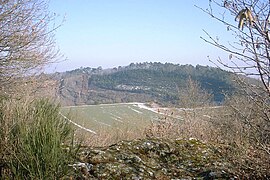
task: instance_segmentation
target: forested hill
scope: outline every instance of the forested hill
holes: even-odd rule
[[[143,102],[155,101],[164,104],[177,104],[179,101],[179,95],[182,90],[186,89],[187,80],[191,79],[198,82],[202,88],[214,95],[214,101],[218,103],[222,102],[224,98],[223,93],[231,93],[236,89],[231,77],[232,74],[221,69],[207,66],[178,65],[169,63],[164,64],[154,62],[156,63],[132,63],[128,66],[109,69],[95,68],[82,68],[62,73],[56,73],[53,75],[57,82],[57,90],[56,95],[61,101],[62,105],[73,105],[90,104],[109,103],[132,102],[136,101]]]

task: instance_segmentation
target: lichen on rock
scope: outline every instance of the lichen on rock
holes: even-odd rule
[[[83,173],[76,178],[93,179],[132,179],[136,180],[145,179],[175,179],[179,178],[184,179],[229,179],[234,176],[229,171],[230,164],[226,160],[222,158],[221,154],[217,148],[213,146],[205,144],[195,139],[186,140],[180,139],[174,140],[153,138],[151,139],[141,139],[130,141],[122,141],[109,147],[95,148],[84,148],[80,154],[80,161],[89,165],[91,168],[86,171],[81,169]]]

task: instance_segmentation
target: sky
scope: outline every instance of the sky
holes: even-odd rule
[[[109,68],[128,65],[131,63],[142,62],[167,62],[177,64],[207,65],[214,66],[208,59],[208,55],[213,61],[219,57],[227,59],[228,55],[214,47],[204,42],[200,37],[206,37],[204,30],[210,33],[213,37],[220,36],[224,37],[226,32],[226,27],[211,18],[194,5],[204,8],[208,8],[208,0],[51,0],[49,6],[50,11],[57,14],[59,23],[65,16],[65,20],[60,28],[55,32],[56,44],[66,60],[52,65],[49,70],[56,71],[64,71],[82,67],[98,67]]]

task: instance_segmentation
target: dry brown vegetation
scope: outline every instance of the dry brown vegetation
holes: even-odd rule
[[[111,145],[123,140],[130,140],[143,138],[145,137],[143,129],[137,129],[128,127],[124,124],[122,128],[121,126],[115,127],[101,127],[97,130],[97,134],[94,134],[88,133],[80,129],[76,132],[76,137],[81,141],[82,145],[86,146],[95,147],[102,147]]]
[[[268,130],[264,120],[265,112],[256,103],[253,99],[249,99],[244,96],[237,95],[228,97],[223,106],[211,106],[207,103],[204,108],[201,103],[193,102],[192,108],[166,108],[165,115],[160,115],[159,121],[154,121],[144,129],[121,128],[121,127],[113,129],[100,129],[99,134],[86,137],[85,144],[93,147],[98,146],[107,146],[118,142],[122,140],[129,140],[146,138],[185,139],[189,139],[194,138],[206,143],[211,144],[222,149],[224,158],[228,159],[235,166],[232,170],[238,177],[247,178],[251,177],[262,178],[268,177],[269,161],[269,145]],[[196,82],[189,82],[187,85],[188,88],[191,84],[193,88],[201,88],[197,84],[195,87]],[[198,92],[204,92],[198,95],[209,97],[209,95],[202,89],[195,91]]]

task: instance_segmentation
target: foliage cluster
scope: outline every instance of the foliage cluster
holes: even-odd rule
[[[234,83],[232,82],[230,73],[221,69],[202,66],[197,65],[196,67],[189,65],[182,65],[155,63],[144,63],[143,65],[139,64],[132,64],[117,71],[109,74],[98,75],[92,75],[89,79],[88,87],[98,87],[104,89],[118,91],[126,91],[134,93],[148,94],[157,99],[163,99],[160,101],[167,102],[176,103],[178,98],[178,91],[183,89],[185,85],[189,78],[199,82],[202,87],[209,92],[213,92],[214,96],[213,100],[218,103],[222,102],[224,99],[224,93],[232,93],[236,87]]]

